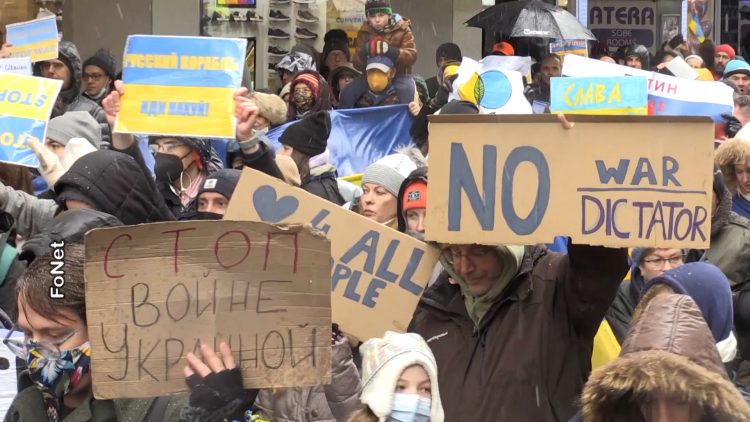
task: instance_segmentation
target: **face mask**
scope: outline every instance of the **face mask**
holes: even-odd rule
[[[384,91],[387,87],[389,83],[388,79],[388,75],[384,73],[379,71],[375,71],[371,70],[371,71],[367,73],[367,77],[368,85],[371,91],[375,93],[380,93]]]
[[[210,212],[202,212],[198,211],[193,219],[194,220],[222,220],[224,216],[224,215],[216,213]]]
[[[312,107],[312,95],[307,93],[295,92],[293,100],[298,112],[305,112],[309,111]]]
[[[90,343],[87,342],[76,348],[53,354],[35,345],[31,342],[26,362],[31,378],[39,389],[60,399],[76,387],[90,370],[90,360],[91,352]]]
[[[415,394],[405,394],[395,393],[393,400],[391,413],[386,420],[389,422],[429,422],[431,411],[431,400],[423,398]]]
[[[264,136],[268,133],[269,129],[269,128],[267,125],[266,127],[259,129],[253,129],[253,133],[257,136]]]
[[[168,180],[170,183],[179,178],[184,169],[182,160],[184,157],[178,157],[172,154],[160,153],[156,153],[155,158],[155,171],[157,179]]]

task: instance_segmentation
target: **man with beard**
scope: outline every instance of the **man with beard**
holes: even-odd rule
[[[714,58],[715,60],[713,72],[715,80],[722,80],[726,66],[730,61],[735,59],[736,54],[734,48],[727,44],[722,44],[716,47]]]

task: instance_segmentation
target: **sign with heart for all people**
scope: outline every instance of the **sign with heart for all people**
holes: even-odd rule
[[[361,340],[382,336],[386,330],[405,332],[423,291],[426,287],[439,256],[437,249],[386,226],[377,223],[316,196],[252,169],[245,168],[223,220],[247,220],[278,224],[306,224],[326,235],[331,242],[331,298],[332,318],[346,334]]]

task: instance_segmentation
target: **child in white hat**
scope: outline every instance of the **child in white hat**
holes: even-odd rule
[[[368,407],[353,414],[348,422],[443,422],[444,415],[439,393],[436,362],[431,350],[423,338],[416,334],[404,334],[388,331],[383,338],[370,339],[359,348],[362,359],[362,376],[363,384],[361,402]]]

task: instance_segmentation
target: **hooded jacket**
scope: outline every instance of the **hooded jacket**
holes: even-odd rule
[[[750,163],[750,141],[742,139],[736,138],[723,142],[715,152],[715,162],[719,167],[724,177],[725,183],[728,189],[734,194],[732,198],[732,210],[743,217],[750,218],[750,201],[739,194],[734,168],[735,164],[743,164]],[[742,130],[737,136],[742,137]]]
[[[55,187],[55,192],[58,196],[67,189],[72,189],[83,195],[88,203],[98,210],[112,215],[120,220],[123,224],[128,225],[175,220],[174,216],[166,206],[163,197],[159,194],[153,181],[146,174],[133,157],[119,152],[107,150],[93,152],[77,160],[68,172],[61,177]]]
[[[638,44],[633,44],[628,47],[625,54],[625,58],[632,56],[638,57],[641,63],[642,69],[646,71],[650,70],[650,54],[648,50],[645,46]]]
[[[301,187],[306,191],[340,206],[345,204],[344,199],[339,190],[337,169],[331,164],[325,164],[320,166],[310,169],[310,175],[307,180],[303,181]]]
[[[423,180],[426,184],[428,180],[427,175],[427,166],[423,167],[420,167],[413,171],[402,183],[397,196],[397,208],[398,230],[403,233],[406,233],[407,229],[406,221],[403,209],[403,200],[408,186],[413,182],[417,180]]]
[[[417,50],[412,31],[409,19],[404,18],[397,14],[393,14],[388,28],[382,33],[377,32],[366,20],[359,30],[355,44],[355,51],[358,53],[354,55],[353,60],[354,67],[360,71],[365,72],[367,59],[363,54],[363,49],[369,44],[370,40],[378,37],[387,43],[390,47],[394,47],[398,49],[398,56],[394,58],[397,74],[411,74],[413,66],[417,59]]]
[[[704,320],[701,311],[689,296],[674,294],[657,295],[646,305],[642,314],[634,323],[623,346],[620,357],[614,361],[595,370],[591,375],[581,396],[583,420],[595,422],[606,421],[615,422],[644,421],[639,406],[658,394],[674,398],[703,410],[704,416],[701,420],[736,422],[750,421],[750,409],[741,395],[728,379],[714,342],[714,338]]]
[[[315,70],[302,70],[295,75],[291,82],[287,116],[289,122],[301,118],[294,102],[294,91],[297,84],[303,83],[299,78],[300,75],[308,74],[314,77],[317,81],[318,85],[317,92],[313,91],[313,103],[312,108],[304,115],[310,115],[320,111],[329,111],[333,109],[333,94],[326,80]]]
[[[437,361],[439,381],[446,421],[567,421],[575,412],[574,403],[584,384],[591,367],[592,343],[601,321],[627,270],[627,250],[578,245],[571,245],[567,255],[552,253],[542,246],[527,246],[519,270],[477,325],[470,319],[459,286],[448,283],[446,273],[423,294],[411,325],[412,329],[426,339]]]
[[[255,407],[271,420],[281,422],[329,422],[344,421],[348,419],[349,415],[360,407],[359,396],[361,389],[361,382],[358,370],[354,363],[350,346],[346,342],[332,346],[332,353],[331,384],[311,387],[300,387],[275,390],[268,389],[260,390],[255,402]]]
[[[71,83],[68,89],[61,91],[55,104],[51,117],[52,118],[56,117],[70,111],[84,111],[89,113],[101,126],[102,142],[111,143],[111,132],[104,110],[94,101],[80,94],[82,86],[82,60],[76,47],[73,43],[66,41],[62,41],[59,45],[59,58],[68,68],[70,72]],[[42,62],[37,62],[34,66],[34,76],[42,76],[41,70]]]

